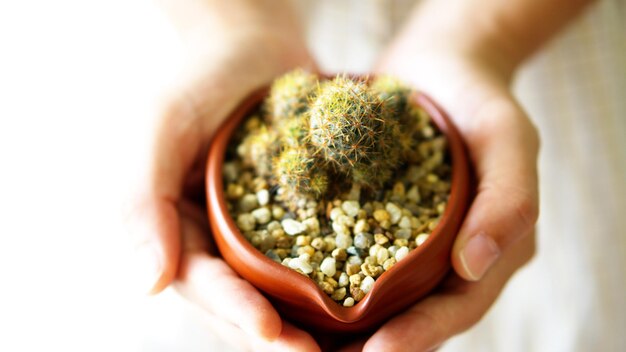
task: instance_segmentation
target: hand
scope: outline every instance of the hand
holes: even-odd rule
[[[310,335],[283,321],[268,300],[250,284],[238,276],[223,260],[212,253],[204,199],[204,168],[208,142],[218,126],[247,94],[295,66],[312,68],[313,64],[305,48],[291,36],[292,31],[259,28],[253,29],[250,21],[244,28],[233,26],[227,30],[205,29],[194,29],[192,37],[204,39],[191,45],[194,54],[185,77],[168,99],[156,121],[150,158],[146,161],[142,186],[134,196],[133,209],[129,217],[133,239],[137,246],[137,258],[144,269],[144,276],[147,280],[146,290],[157,293],[173,282],[182,295],[206,310],[215,330],[223,339],[245,350],[319,350],[318,346]],[[215,3],[226,8],[235,2]]]
[[[410,55],[400,50],[392,50],[379,67],[379,72],[392,74],[406,80],[414,86],[429,95],[449,113],[465,140],[478,182],[477,194],[455,241],[451,256],[454,271],[436,292],[382,326],[364,345],[366,351],[404,351],[410,348],[418,351],[434,349],[452,336],[469,328],[484,315],[515,271],[531,259],[535,249],[534,226],[538,216],[538,199],[537,160],[539,141],[536,130],[510,93],[508,86],[508,75],[494,65],[461,52],[447,51],[425,51]]]

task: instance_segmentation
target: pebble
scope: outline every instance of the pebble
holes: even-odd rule
[[[277,220],[281,220],[284,217],[285,213],[284,209],[282,207],[278,206],[273,206],[272,209],[272,214],[273,218]]]
[[[305,261],[302,257],[298,257],[296,258],[292,258],[288,263],[289,267],[293,269],[299,269],[306,274],[310,274],[313,270],[312,266],[310,265],[308,261]]]
[[[389,270],[392,266],[396,264],[397,262],[395,258],[389,258],[382,264],[383,268],[385,271]]]
[[[430,234],[424,233],[420,233],[422,234],[417,235],[415,241],[416,245],[419,246],[421,245],[428,239],[429,235]]]
[[[354,306],[355,302],[354,298],[350,297],[349,297],[344,300],[343,305],[345,307],[350,307]]]
[[[264,206],[268,204],[269,202],[270,197],[269,192],[267,189],[261,189],[256,193],[257,201],[259,205]]]
[[[353,218],[356,217],[360,209],[360,205],[358,201],[352,200],[348,201],[344,201],[342,204],[342,209],[348,217],[349,216]]]
[[[345,215],[344,211],[340,208],[333,208],[330,212],[329,216],[331,220],[335,221],[339,215]]]
[[[390,216],[390,220],[392,224],[397,224],[402,216],[402,209],[395,204],[391,202],[388,202],[385,207]]]
[[[366,232],[370,230],[370,227],[366,219],[359,219],[355,224],[353,230],[353,232],[357,234],[359,233]]]
[[[338,233],[335,240],[337,248],[341,248],[346,249],[351,246],[353,241],[352,237],[348,234],[342,233]]]
[[[320,270],[326,275],[330,277],[334,276],[336,272],[336,262],[335,258],[327,257],[322,262],[320,266]]]
[[[399,229],[394,233],[394,235],[396,238],[397,239],[408,239],[411,237],[411,233],[412,233],[411,229],[403,228]]]
[[[379,223],[386,220],[390,220],[390,216],[389,212],[383,209],[378,209],[373,212],[373,216],[375,220],[379,222]]]
[[[300,222],[296,220],[290,219],[286,219],[281,222],[281,224],[284,230],[287,234],[292,236],[295,235],[302,233],[306,231],[306,225],[305,225]]]
[[[417,185],[413,185],[409,190],[406,195],[406,198],[410,201],[414,203],[419,203],[421,200],[420,194]]]
[[[256,195],[248,193],[243,196],[240,201],[239,206],[242,212],[249,212],[258,207],[259,205]]]
[[[410,217],[406,216],[402,216],[398,224],[398,228],[399,227],[402,229],[410,229],[411,227],[411,222]]]
[[[366,294],[371,291],[372,288],[375,282],[375,281],[371,276],[367,276],[361,281],[360,288],[360,289]]]
[[[306,226],[307,230],[308,235],[316,236],[320,234],[320,225],[319,220],[315,217],[310,217],[306,219],[301,222]]]
[[[341,224],[337,222],[334,222],[333,221],[332,226],[333,231],[339,235],[345,235],[349,236],[350,235],[350,231],[348,227],[345,225]]]
[[[252,214],[248,213],[241,213],[237,218],[237,219],[236,223],[240,230],[245,231],[250,231],[254,230],[256,226],[256,222],[255,218]]]
[[[338,286],[342,287],[346,287],[347,286],[350,284],[348,274],[344,272],[342,272],[339,277],[338,280]]]
[[[405,246],[401,246],[396,252],[395,255],[396,262],[397,260],[398,262],[405,258],[408,254],[409,252],[409,248]]]
[[[265,224],[269,222],[271,220],[272,216],[270,210],[267,208],[263,207],[253,210],[252,213],[251,213],[259,224]]]
[[[374,236],[368,233],[364,232],[360,232],[355,235],[354,240],[353,242],[355,247],[363,249],[369,248],[374,242]]]
[[[336,301],[339,301],[343,299],[346,295],[346,288],[344,287],[342,287],[335,290],[334,291],[331,296],[332,299]]]

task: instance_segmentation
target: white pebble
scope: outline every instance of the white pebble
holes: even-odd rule
[[[329,217],[330,215],[330,219],[334,221],[336,220],[338,216],[343,215],[345,215],[344,211],[340,208],[333,208],[330,212]]]
[[[335,222],[341,225],[344,225],[348,227],[353,227],[355,224],[354,218],[346,215],[339,215],[335,221]]]
[[[322,262],[320,266],[320,270],[326,275],[330,277],[334,276],[336,272],[336,262],[334,258],[328,257],[327,256]]]
[[[417,236],[415,240],[417,246],[419,246],[421,245],[428,239],[429,235],[430,234],[422,233]]]
[[[350,307],[354,306],[355,302],[355,300],[351,297],[349,297],[345,299],[343,305],[345,307]]]
[[[268,204],[269,202],[269,191],[266,189],[261,189],[263,190],[259,190],[256,194],[257,200],[259,204],[259,205],[263,206]]]
[[[403,229],[410,229],[411,227],[411,222],[410,218],[406,216],[402,216],[398,224],[399,227]]]
[[[358,201],[351,200],[353,201],[344,201],[342,204],[342,208],[345,213],[349,216],[353,218],[357,216],[358,212],[360,209],[360,205]]]
[[[376,257],[378,252],[381,248],[383,248],[382,246],[378,244],[374,244],[374,245],[370,247],[369,251],[369,255],[373,257]]]
[[[345,225],[341,224],[337,222],[333,222],[332,227],[333,231],[337,233],[337,234],[348,235],[350,234],[350,232],[349,228]]]
[[[310,274],[313,270],[312,266],[306,261],[299,257],[297,258],[293,258],[288,262],[288,266],[293,269],[299,269],[306,274]]]
[[[354,233],[356,234],[364,232],[368,232],[370,230],[370,226],[369,225],[365,219],[359,219],[354,226]]]
[[[361,281],[360,288],[363,292],[367,294],[369,292],[370,292],[374,284],[375,280],[371,277],[369,276],[367,276]]]
[[[255,217],[251,214],[247,213],[243,213],[238,216],[236,221],[238,226],[240,230],[245,231],[251,231],[255,229],[256,223]]]
[[[315,236],[320,234],[320,225],[319,221],[316,217],[312,217],[304,220],[302,222],[307,228],[309,236],[310,235]]]
[[[396,261],[400,261],[406,257],[408,255],[409,251],[408,247],[404,246],[402,246],[396,251],[395,256]]]
[[[349,285],[349,277],[346,272],[342,272],[339,277],[338,282],[339,287],[345,287]]]
[[[351,246],[353,241],[352,237],[348,234],[342,234],[338,233],[335,239],[336,245],[337,248],[341,248],[346,249]]]
[[[378,251],[376,257],[378,264],[382,265],[389,257],[389,253],[387,249],[383,247],[379,250]]]
[[[400,219],[402,216],[402,209],[393,203],[392,202],[388,202],[385,207],[385,208],[390,215],[390,220],[392,224],[397,224]]]
[[[252,213],[251,213],[259,224],[263,224],[268,223],[271,219],[272,216],[270,210],[264,207],[263,208],[259,208],[252,211]]]
[[[286,219],[281,222],[281,224],[285,232],[289,235],[296,235],[302,233],[306,231],[306,225],[303,224],[298,221],[291,219]]]

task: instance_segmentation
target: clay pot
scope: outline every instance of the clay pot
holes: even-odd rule
[[[222,172],[226,149],[233,133],[245,117],[258,107],[268,93],[267,87],[251,94],[244,100],[219,129],[209,149],[206,176],[206,186],[209,220],[215,241],[224,260],[242,277],[251,283],[268,297],[283,317],[319,331],[339,333],[368,331],[374,329],[390,317],[405,309],[427,294],[439,283],[450,269],[450,257],[451,247],[459,229],[470,200],[470,177],[468,159],[461,137],[444,112],[424,94],[416,93],[410,98],[424,109],[447,138],[452,164],[451,193],[448,204],[439,224],[426,241],[377,279],[371,291],[353,307],[342,307],[319,289],[313,280],[269,259],[251,245],[243,236],[228,212],[224,192]]]

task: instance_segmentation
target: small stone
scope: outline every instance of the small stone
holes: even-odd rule
[[[243,196],[240,201],[239,206],[240,210],[243,212],[249,212],[255,209],[259,206],[256,195],[248,193]]]
[[[346,249],[351,246],[353,241],[352,237],[348,234],[338,233],[335,239],[336,244],[337,248],[341,248]]]
[[[390,220],[390,216],[389,212],[383,209],[378,209],[373,212],[373,216],[379,223],[386,220]]]
[[[407,246],[408,244],[408,239],[398,238],[396,238],[393,243],[395,246],[400,247]]]
[[[351,276],[359,273],[360,271],[360,264],[356,264],[355,262],[354,264],[348,263],[350,264],[346,264],[345,270],[346,274]]]
[[[334,288],[328,282],[322,281],[323,282],[319,282],[318,285],[323,292],[327,294],[333,294],[334,292]]]
[[[358,234],[359,233],[366,232],[370,230],[370,227],[366,219],[359,219],[355,224],[353,229],[354,233]]]
[[[362,279],[360,275],[358,274],[352,274],[354,275],[350,275],[349,280],[351,286],[353,286],[358,287],[361,283]]]
[[[288,266],[293,269],[300,269],[303,273],[308,274],[310,274],[313,270],[313,269],[310,264],[306,261],[299,257],[295,258],[293,258],[288,262]]]
[[[383,245],[389,242],[389,238],[383,234],[375,234],[374,236],[374,240],[376,244]]]
[[[263,207],[253,210],[252,213],[251,213],[259,224],[264,224],[268,223],[271,219],[272,218],[270,210],[267,208]]]
[[[346,262],[349,264],[355,264],[360,266],[363,262],[362,258],[359,256],[354,255],[356,256],[351,256],[347,258]]]
[[[345,235],[350,235],[350,231],[348,227],[345,225],[341,224],[337,222],[333,222],[332,224],[332,228],[335,233]]]
[[[387,249],[383,247],[377,252],[376,257],[377,262],[380,264],[384,263],[389,257],[389,253]]]
[[[429,235],[430,234],[424,233],[420,233],[422,234],[417,235],[415,241],[416,245],[419,246],[421,245],[428,239]]]
[[[351,287],[350,290],[350,292],[355,301],[357,301],[357,302],[363,299],[365,295],[365,293],[358,287]]]
[[[374,236],[368,233],[364,232],[360,232],[355,235],[354,240],[353,242],[355,247],[363,249],[370,247],[374,242]]]
[[[355,224],[354,218],[347,215],[341,215],[336,218],[335,223],[348,227],[353,227]]]
[[[239,168],[236,162],[225,162],[223,165],[223,174],[226,179],[230,182],[233,182],[237,180],[239,173]]]
[[[278,263],[281,263],[281,259],[280,258],[276,253],[274,250],[268,250],[265,254],[267,257]]]
[[[411,227],[411,222],[410,217],[406,216],[402,216],[397,226],[403,229],[410,229]]]
[[[420,228],[422,224],[418,218],[413,216],[412,216],[410,220],[411,222],[411,229],[415,230],[416,229]]]
[[[396,262],[397,260],[398,262],[405,258],[408,254],[409,252],[409,248],[405,246],[401,246],[396,252],[395,255]]]
[[[345,261],[347,257],[347,253],[345,249],[343,248],[337,248],[332,251],[331,256],[337,261]]]
[[[319,250],[324,250],[325,246],[325,242],[322,238],[318,237],[315,237],[311,242],[311,246],[316,249]]]
[[[394,233],[394,235],[396,238],[397,239],[408,239],[410,238],[412,233],[411,229],[403,228],[399,229]]]
[[[339,301],[343,299],[346,295],[346,288],[344,287],[342,287],[335,290],[334,291],[331,296],[332,299],[336,301]]]
[[[259,205],[264,206],[268,204],[269,202],[270,194],[269,196],[269,191],[266,189],[262,189],[257,192],[256,193],[257,201]]]
[[[390,269],[391,267],[397,263],[396,259],[392,257],[392,258],[387,259],[382,265],[384,270],[386,271]]]
[[[315,217],[310,217],[306,219],[301,222],[307,227],[307,233],[313,236],[316,236],[320,234],[320,225],[319,220]]]
[[[344,300],[343,305],[345,307],[350,307],[354,306],[355,302],[354,298],[350,297],[348,297]]]
[[[284,216],[285,214],[285,210],[281,207],[276,205],[272,207],[272,214],[273,218],[277,220],[281,220]]]
[[[309,245],[311,241],[311,237],[310,236],[300,235],[296,237],[296,245],[301,246]]]
[[[295,235],[302,233],[306,231],[306,226],[298,221],[291,219],[286,219],[281,222],[281,224],[284,230],[287,234],[292,236]]]
[[[250,231],[254,230],[256,226],[256,222],[255,218],[252,214],[246,213],[241,213],[237,218],[237,219],[236,223],[240,230],[245,231]]]
[[[349,277],[347,273],[343,272],[342,272],[339,277],[338,280],[338,286],[341,287],[345,287],[349,285]]]
[[[409,190],[406,195],[407,199],[410,201],[414,203],[419,203],[421,200],[420,194],[417,185],[413,185]]]
[[[320,263],[324,258],[324,254],[320,251],[315,251],[311,258],[311,262]]]
[[[380,246],[382,245],[376,244],[372,246],[371,246],[369,250],[369,255],[375,257],[380,249],[384,247]]]
[[[326,275],[330,277],[334,276],[336,272],[336,262],[334,258],[326,257],[322,262],[320,266],[320,270]]]
[[[344,201],[342,204],[342,209],[345,213],[346,215],[351,217],[353,218],[357,216],[359,209],[360,211],[360,206],[359,202],[354,200],[349,200],[351,201]]]
[[[283,230],[281,225],[280,222],[276,221],[271,221],[267,226],[267,230],[271,233],[275,231],[276,230]]]
[[[298,248],[296,252],[299,255],[306,254],[310,256],[313,256],[315,252],[315,249],[312,247],[308,245],[306,245]]]
[[[392,224],[397,224],[402,216],[402,209],[395,204],[391,202],[388,202],[385,207],[390,216],[390,220]]]
[[[384,220],[379,223],[380,227],[386,230],[390,229],[392,224],[393,223],[389,220]]]
[[[393,257],[395,256],[396,252],[398,249],[398,247],[394,245],[391,246],[387,248],[387,249],[390,255]]]
[[[371,291],[372,288],[375,282],[375,281],[372,277],[368,276],[366,276],[362,281],[360,285],[360,289],[366,294]]]
[[[235,200],[240,198],[243,196],[244,192],[244,188],[240,185],[231,183],[227,187],[226,194],[227,198]]]
[[[336,220],[339,215],[345,215],[344,211],[340,208],[333,208],[330,212],[330,219],[334,221]]]
[[[365,275],[373,277],[378,277],[383,272],[383,268],[373,264],[365,263],[361,265],[361,270]]]
[[[351,246],[346,249],[346,251],[347,253],[352,256],[360,256],[358,257],[364,256],[366,252],[363,249],[354,247],[355,246]]]

